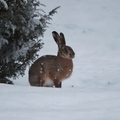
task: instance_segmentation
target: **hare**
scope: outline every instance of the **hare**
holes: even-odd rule
[[[60,35],[55,31],[53,31],[52,34],[54,39],[58,46],[58,52],[57,56],[53,55],[46,55],[41,57],[35,61],[32,65],[29,70],[29,82],[31,86],[51,87],[55,87],[60,88],[62,87],[62,82],[64,79],[69,78],[73,70],[73,63],[72,59],[74,58],[75,54],[72,48],[71,47],[66,45],[65,38],[63,33],[60,33]]]

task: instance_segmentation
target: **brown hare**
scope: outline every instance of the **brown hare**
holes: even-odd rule
[[[62,87],[62,83],[61,83],[64,79],[69,78],[73,70],[73,63],[72,59],[74,58],[75,54],[72,48],[71,47],[66,45],[65,38],[63,33],[60,33],[60,35],[55,31],[53,31],[52,34],[54,39],[58,46],[58,52],[57,56],[51,55],[46,55],[41,57],[35,61],[32,65],[29,70],[29,81],[31,86],[52,87],[54,86],[60,88]]]

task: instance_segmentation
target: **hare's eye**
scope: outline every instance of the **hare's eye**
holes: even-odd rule
[[[69,51],[69,55],[68,53],[69,57],[72,57],[72,55]]]
[[[68,54],[68,51],[66,47],[62,47],[61,51]]]

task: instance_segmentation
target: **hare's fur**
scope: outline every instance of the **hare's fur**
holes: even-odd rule
[[[59,36],[57,32],[54,31],[53,33],[53,37],[58,45],[59,50],[58,51],[58,56],[50,55],[43,56],[38,59],[34,62],[30,68],[29,73],[29,81],[31,86],[36,86],[51,87],[55,86],[56,87],[61,87],[62,85],[62,81],[67,78],[72,74],[73,68],[73,66],[72,57],[73,59],[75,54],[71,47],[67,46],[66,45],[64,36],[62,36],[63,34],[62,32],[60,36]]]

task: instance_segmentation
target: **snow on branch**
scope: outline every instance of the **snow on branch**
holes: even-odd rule
[[[7,11],[8,7],[8,6],[5,0],[0,0],[0,1],[4,6]]]

